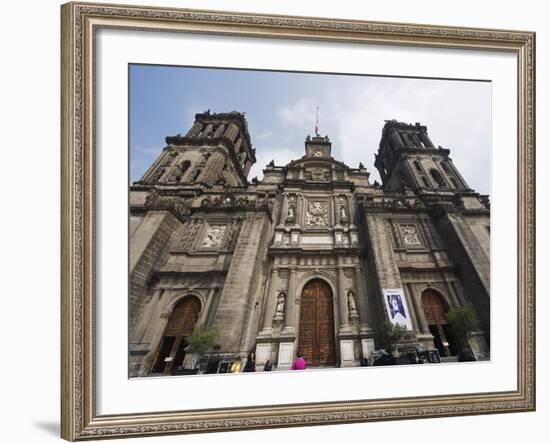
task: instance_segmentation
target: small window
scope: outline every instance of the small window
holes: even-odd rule
[[[415,168],[418,172],[422,172],[422,169],[420,164],[416,159],[413,163]]]
[[[430,186],[428,179],[426,177],[422,177],[422,181],[424,185],[424,187],[429,188]]]

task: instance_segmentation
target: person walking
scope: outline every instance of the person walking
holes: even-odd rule
[[[264,371],[272,371],[272,362],[271,364],[270,360],[267,360],[264,366]]]
[[[256,371],[255,364],[255,356],[254,352],[250,352],[248,355],[243,372],[254,372]]]
[[[307,363],[305,359],[303,357],[301,352],[297,352],[297,357],[292,364],[291,369],[292,370],[303,370],[307,368]]]
[[[231,373],[236,373],[240,372],[241,366],[241,360],[242,360],[240,356],[238,356],[231,365],[229,371]]]

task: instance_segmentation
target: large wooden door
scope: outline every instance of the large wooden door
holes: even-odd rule
[[[303,289],[301,299],[298,350],[306,360],[309,366],[334,366],[336,361],[335,354],[334,318],[332,292],[330,287],[326,282],[316,279],[307,283]]]
[[[432,290],[426,290],[422,295],[422,305],[425,317],[430,331],[434,337],[434,343],[441,355],[446,356],[455,355],[457,351],[455,341],[447,320],[445,303],[439,294]]]
[[[191,334],[198,320],[201,305],[199,300],[195,297],[187,297],[178,303],[174,308],[164,331],[151,372],[169,374],[173,368],[182,365],[185,355],[185,351],[186,343],[185,338]]]

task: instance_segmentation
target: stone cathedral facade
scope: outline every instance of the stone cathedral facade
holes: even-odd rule
[[[213,351],[219,360],[228,361],[254,350],[259,371],[268,359],[277,370],[289,368],[297,351],[302,352],[310,367],[359,366],[374,350],[384,346],[382,324],[399,319],[407,326],[406,342],[438,349],[443,358],[456,355],[457,347],[445,315],[451,308],[471,303],[479,316],[480,330],[471,337],[471,345],[480,356],[489,356],[490,332],[490,214],[488,198],[472,191],[451,159],[449,150],[432,144],[425,125],[386,121],[375,162],[383,183],[369,182],[369,173],[362,163],[355,169],[332,157],[329,137],[306,136],[304,156],[285,165],[267,164],[261,180],[247,178],[256,158],[243,113],[197,113],[195,123],[186,134],[167,137],[165,149],[141,179],[130,187],[130,215],[129,376],[170,372],[189,363],[184,339],[196,325],[219,328],[219,340]]]

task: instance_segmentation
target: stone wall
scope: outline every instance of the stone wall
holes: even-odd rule
[[[151,272],[162,254],[167,252],[165,247],[172,234],[180,222],[170,211],[162,210],[154,210],[146,213],[141,222],[135,231],[130,243],[129,266],[130,277],[129,298],[129,324],[131,330],[139,317],[147,295],[147,289]]]
[[[254,305],[261,264],[266,254],[266,237],[271,222],[268,214],[261,212],[256,213],[248,212],[238,239],[220,298],[213,325],[220,329],[220,345],[225,352],[244,352],[248,350],[240,348],[247,344],[245,334],[249,326],[250,312]]]

